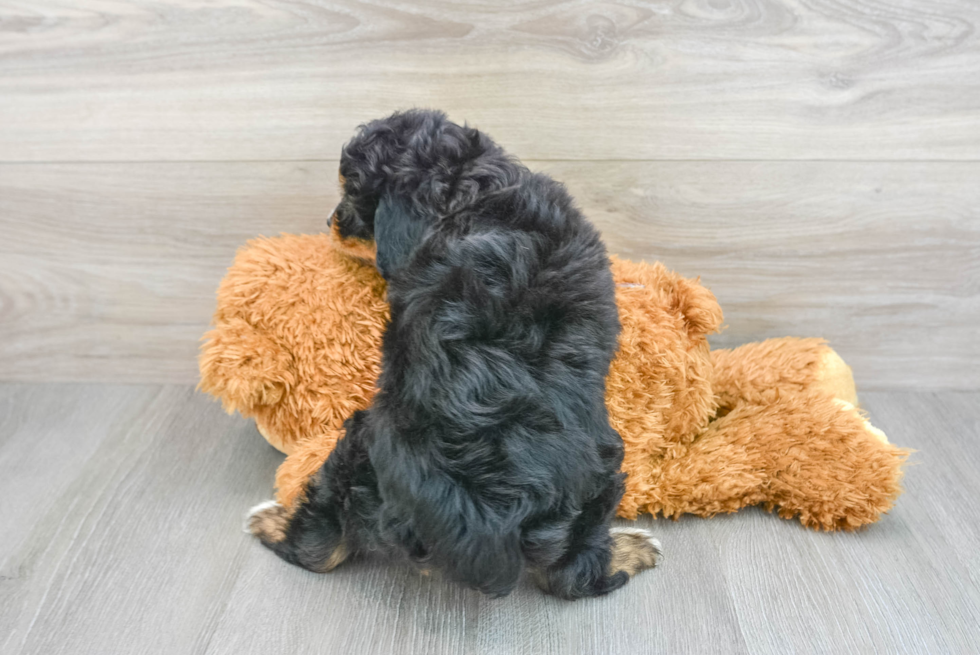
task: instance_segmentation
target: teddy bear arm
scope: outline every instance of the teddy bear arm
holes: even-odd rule
[[[321,433],[308,437],[295,445],[292,451],[277,469],[275,485],[276,489],[276,501],[287,508],[291,508],[304,498],[309,479],[320,469],[341,436],[342,430],[327,430]]]
[[[784,393],[817,392],[857,405],[856,390],[851,370],[839,355],[822,339],[779,338],[748,344],[732,349],[719,349],[711,352],[713,367],[712,386],[720,407],[728,411],[739,402],[768,403]]]

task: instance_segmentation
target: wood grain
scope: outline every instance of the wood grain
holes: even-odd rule
[[[0,586],[4,599],[0,613],[0,651],[7,653],[203,652],[222,610],[221,604],[240,572],[246,543],[241,532],[241,512],[266,493],[278,456],[257,441],[254,427],[228,417],[189,387],[51,386],[6,386],[2,388],[6,432],[10,435],[0,448],[0,473],[5,509],[10,495],[25,514],[5,524],[0,561]]]
[[[980,304],[980,163],[696,162],[530,162],[566,183],[581,205],[602,230],[611,251],[633,259],[660,260],[687,276],[700,276],[719,298],[729,327],[713,341],[719,347],[772,336],[826,336],[852,366],[862,388],[980,388],[980,343],[975,337]],[[85,380],[188,383],[196,380],[196,349],[214,308],[214,292],[236,249],[254,235],[318,231],[337,199],[334,162],[84,164],[0,165],[0,358],[0,379],[46,381]]]
[[[743,634],[752,652],[844,653],[863,652],[976,652],[980,645],[976,631],[966,627],[980,621],[980,567],[966,545],[978,539],[973,498],[980,484],[975,468],[980,454],[980,398],[975,394],[925,394],[877,392],[863,395],[873,422],[884,430],[892,441],[916,449],[904,481],[905,492],[894,509],[882,522],[856,534],[833,534],[817,540],[801,530],[790,533],[762,514],[733,516],[733,528],[728,534],[715,536]],[[778,543],[783,556],[773,559],[773,546]]]
[[[84,2],[0,0],[0,161],[300,160],[333,157],[358,123],[409,106],[437,106],[490,132],[512,151],[527,159],[801,159],[976,160],[980,149],[980,6],[972,0],[907,0],[896,4],[874,0],[717,0],[478,2],[363,2],[356,0],[92,0]]]
[[[658,0],[416,1],[304,0],[0,0],[0,569],[0,651],[6,654],[125,653],[725,653],[980,652],[979,518],[980,392],[908,393],[894,389],[980,389],[980,4],[972,0]],[[318,231],[336,200],[334,156],[358,123],[408,106],[436,106],[489,132],[511,151],[564,181],[619,255],[663,262],[711,287],[725,309],[728,329],[712,341],[718,347],[783,334],[828,337],[855,370],[865,407],[895,443],[916,448],[899,505],[879,523],[855,535],[820,535],[754,510],[715,519],[652,523],[667,550],[664,564],[608,598],[568,604],[544,597],[527,582],[506,600],[490,600],[435,578],[364,559],[320,577],[284,564],[239,531],[243,510],[268,496],[278,456],[247,423],[193,392],[197,343],[212,313],[215,288],[238,247],[254,235]],[[175,384],[7,384],[1,381],[179,382]]]
[[[289,164],[250,164],[172,165],[0,166],[0,224],[8,234],[0,245],[0,328],[6,339],[0,347],[0,376],[10,379],[116,379],[130,381],[193,381],[197,343],[214,309],[214,293],[237,248],[255,236],[283,231],[306,232],[319,230],[336,200],[335,182],[327,185],[323,165]]]
[[[726,315],[726,329],[711,339],[713,346],[731,346],[764,338],[790,335],[826,337],[854,369],[860,388],[980,388],[980,341],[975,337],[980,319],[980,185],[972,183],[980,173],[974,164],[813,162],[687,162],[644,164],[621,162],[598,167],[581,164],[548,164],[545,169],[564,181],[602,231],[611,251],[633,259],[662,261],[684,275],[697,276],[715,293]]]
[[[863,398],[873,420],[898,444],[916,448],[897,507],[877,524],[854,534],[819,534],[755,509],[713,519],[645,520],[665,543],[665,562],[607,598],[567,603],[543,596],[527,580],[507,599],[489,599],[434,577],[369,559],[350,562],[328,575],[316,575],[285,564],[240,531],[242,512],[269,494],[274,467],[281,459],[244,420],[223,415],[219,406],[186,386],[75,384],[0,384],[0,521],[0,651],[10,655],[114,652],[214,654],[357,652],[397,655],[459,653],[760,653],[976,652],[980,644],[974,630],[980,619],[980,566],[975,555],[980,515],[973,500],[980,489],[980,392],[873,392]]]

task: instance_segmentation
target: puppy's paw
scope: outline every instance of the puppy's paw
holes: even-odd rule
[[[279,543],[286,539],[289,524],[290,512],[283,506],[276,501],[270,500],[255,506],[249,511],[246,522],[245,531],[257,537],[265,543]]]
[[[610,535],[613,539],[612,558],[610,565],[610,575],[624,570],[631,577],[644,570],[655,567],[663,555],[661,544],[647,529],[619,527],[610,529]]]

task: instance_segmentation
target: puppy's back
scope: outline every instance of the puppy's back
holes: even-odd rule
[[[408,266],[389,286],[392,318],[384,343],[384,365],[375,406],[375,441],[371,452],[384,502],[382,522],[389,537],[413,558],[443,568],[459,580],[492,594],[507,593],[516,581],[529,548],[527,526],[534,526],[534,535],[570,531],[577,510],[607,487],[622,458],[622,442],[608,423],[604,401],[604,379],[614,352],[619,326],[608,259],[597,231],[582,217],[563,188],[545,176],[527,174],[519,185],[453,215],[421,245]]]

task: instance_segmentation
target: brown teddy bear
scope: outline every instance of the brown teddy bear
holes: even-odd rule
[[[906,451],[895,447],[859,412],[850,368],[822,340],[786,338],[745,345],[735,349],[710,351],[706,336],[721,327],[722,313],[712,293],[697,281],[683,278],[659,265],[611,260],[622,327],[619,351],[607,377],[606,400],[612,425],[621,433],[626,448],[623,469],[629,477],[618,515],[635,519],[640,512],[676,517],[686,513],[709,516],[757,504],[816,529],[852,529],[876,521],[897,499]],[[370,404],[380,367],[380,342],[388,315],[384,282],[370,262],[373,254],[366,244],[342,243],[329,235],[288,236],[254,240],[241,250],[218,291],[218,307],[200,357],[201,389],[220,399],[226,410],[254,418],[261,434],[274,446],[289,455],[277,472],[277,500],[289,508],[304,492],[306,480],[318,469],[342,433],[342,422],[354,411]]]

